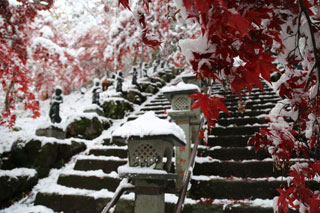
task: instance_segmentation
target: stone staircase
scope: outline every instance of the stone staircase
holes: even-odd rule
[[[75,161],[73,169],[60,173],[56,184],[48,189],[43,189],[36,195],[35,205],[44,205],[58,212],[62,211],[66,213],[83,212],[101,212],[103,208],[111,199],[114,192],[120,183],[120,179],[117,173],[117,168],[127,162],[127,147],[122,144],[117,144],[110,141],[110,139],[105,139],[104,145],[96,146],[88,150],[85,155],[79,155]],[[170,108],[170,102],[159,92],[148,99],[145,103],[141,105],[140,110],[135,114],[130,115],[127,120],[133,120],[148,111],[154,111],[159,118],[167,119],[166,110]],[[124,199],[118,202],[116,212],[133,212],[134,198],[134,193],[122,196]]]
[[[266,125],[264,117],[279,99],[271,88],[266,88],[264,92],[254,89],[251,94],[243,97],[246,104],[246,109],[244,113],[240,113],[237,107],[239,97],[223,90],[217,85],[212,93],[221,94],[227,98],[224,102],[227,106],[231,115],[222,114],[218,126],[212,130],[207,145],[200,145],[198,151],[190,189],[183,212],[272,212],[272,200],[277,194],[276,190],[282,183],[286,183],[287,178],[283,176],[283,172],[274,168],[273,163],[268,153],[261,151],[255,153],[253,147],[247,145],[248,139],[262,127]],[[49,189],[44,189],[37,194],[35,205],[44,205],[56,211],[70,212],[100,212],[113,195],[120,181],[117,171],[118,166],[125,164],[127,160],[127,147],[120,144],[114,144],[107,139],[105,144],[88,150],[86,155],[78,156],[72,171],[62,172],[57,179],[57,184]],[[127,120],[132,120],[147,111],[154,111],[159,118],[167,119],[166,109],[170,109],[170,102],[159,92],[143,104],[138,112],[129,116]],[[123,195],[117,206],[115,212],[133,212],[134,193]],[[166,212],[173,212],[176,195],[165,195],[173,199],[166,199]]]

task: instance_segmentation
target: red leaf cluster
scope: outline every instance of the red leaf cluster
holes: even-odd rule
[[[215,126],[215,124],[219,119],[219,110],[224,112],[230,114],[227,108],[223,102],[222,102],[225,98],[220,97],[216,96],[211,96],[208,94],[197,93],[195,94],[189,96],[189,97],[196,100],[192,105],[191,109],[195,109],[200,107],[202,112],[206,119],[209,126]]]

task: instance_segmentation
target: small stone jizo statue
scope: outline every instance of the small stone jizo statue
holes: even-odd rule
[[[101,88],[99,79],[94,79],[94,84],[92,94],[93,92],[92,97],[92,104],[95,104],[100,105],[100,100],[99,102],[100,96]]]
[[[143,70],[143,77],[147,78],[148,76],[148,64],[146,63],[144,63]]]
[[[132,78],[132,85],[135,85],[140,91],[140,87],[137,81],[138,75],[137,68],[135,67],[133,67]]]
[[[121,71],[119,71],[119,73],[117,77],[117,79],[116,92],[120,92],[123,93],[122,86],[124,80],[123,79],[123,75]]]
[[[50,108],[49,115],[52,123],[59,123],[61,122],[61,118],[59,113],[60,109],[60,104],[63,103],[62,91],[61,87],[56,87],[55,93],[50,102]]]

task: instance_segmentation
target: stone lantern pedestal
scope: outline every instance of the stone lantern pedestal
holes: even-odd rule
[[[128,143],[128,163],[125,165],[118,168],[118,173],[121,178],[130,178],[135,186],[135,213],[164,213],[165,211],[164,193],[167,186],[168,180],[176,179],[178,174],[170,173],[171,169],[174,146],[185,146],[185,138],[183,130],[180,127],[173,123],[157,118],[153,112],[149,112],[133,121],[128,122],[112,133],[112,140],[117,142]]]
[[[176,171],[178,175],[176,183],[177,190],[182,187],[182,180],[190,158],[192,141],[195,141],[200,122],[200,109],[191,110],[192,103],[192,99],[187,96],[191,95],[200,90],[198,86],[191,84],[185,84],[182,82],[175,86],[171,86],[163,89],[162,92],[168,99],[171,103],[171,109],[167,111],[168,115],[174,120],[176,124],[180,126],[184,130],[186,137],[186,146],[177,148],[176,151]]]

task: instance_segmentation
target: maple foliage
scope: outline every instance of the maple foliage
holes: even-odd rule
[[[191,109],[195,109],[200,107],[202,112],[206,119],[210,127],[214,127],[216,123],[219,119],[219,110],[220,110],[229,114],[230,116],[230,114],[227,108],[223,103],[222,100],[225,100],[225,98],[216,96],[211,96],[208,94],[197,93],[189,96],[190,98],[197,99],[192,105]]]
[[[319,175],[319,148],[320,144],[319,123],[320,115],[319,111],[320,59],[319,55],[320,35],[320,5],[319,1],[299,0],[272,0],[250,1],[232,0],[175,0],[177,8],[185,19],[194,21],[201,29],[201,35],[194,36],[193,38],[180,41],[180,48],[193,69],[197,77],[204,81],[210,79],[212,83],[219,82],[228,85],[238,96],[251,91],[254,86],[264,90],[264,81],[273,85],[282,99],[274,108],[268,117],[269,122],[268,127],[260,130],[248,143],[254,146],[255,150],[264,149],[270,153],[277,168],[284,169],[289,166],[288,175],[292,177],[287,185],[278,189],[279,195],[276,205],[275,212],[288,212],[290,208],[298,209],[304,212],[319,212],[319,192],[310,189],[306,182]],[[210,127],[214,127],[219,118],[219,111],[227,112],[221,97],[217,97],[206,94],[197,93],[189,97],[197,99],[191,108],[200,107]],[[307,163],[302,165],[298,163],[291,164],[291,158],[301,157],[305,158]],[[274,71],[281,76],[276,82],[271,82],[271,75]],[[280,64],[285,68],[280,71],[274,63]],[[140,21],[145,28],[149,22]]]
[[[27,53],[27,44],[30,38],[29,32],[31,27],[30,26],[37,14],[37,11],[49,9],[53,3],[51,0],[38,2],[21,1],[19,5],[11,5],[7,0],[1,1],[0,10],[0,50],[1,54],[0,65],[0,73],[1,85],[5,95],[2,111],[0,117],[0,125],[6,125],[10,128],[12,128],[16,119],[15,111],[16,103],[20,100],[22,101],[26,110],[28,109],[32,110],[34,114],[33,117],[39,116],[39,106],[35,99],[35,95],[30,91],[30,78],[28,69],[26,67],[26,62],[28,58]]]

